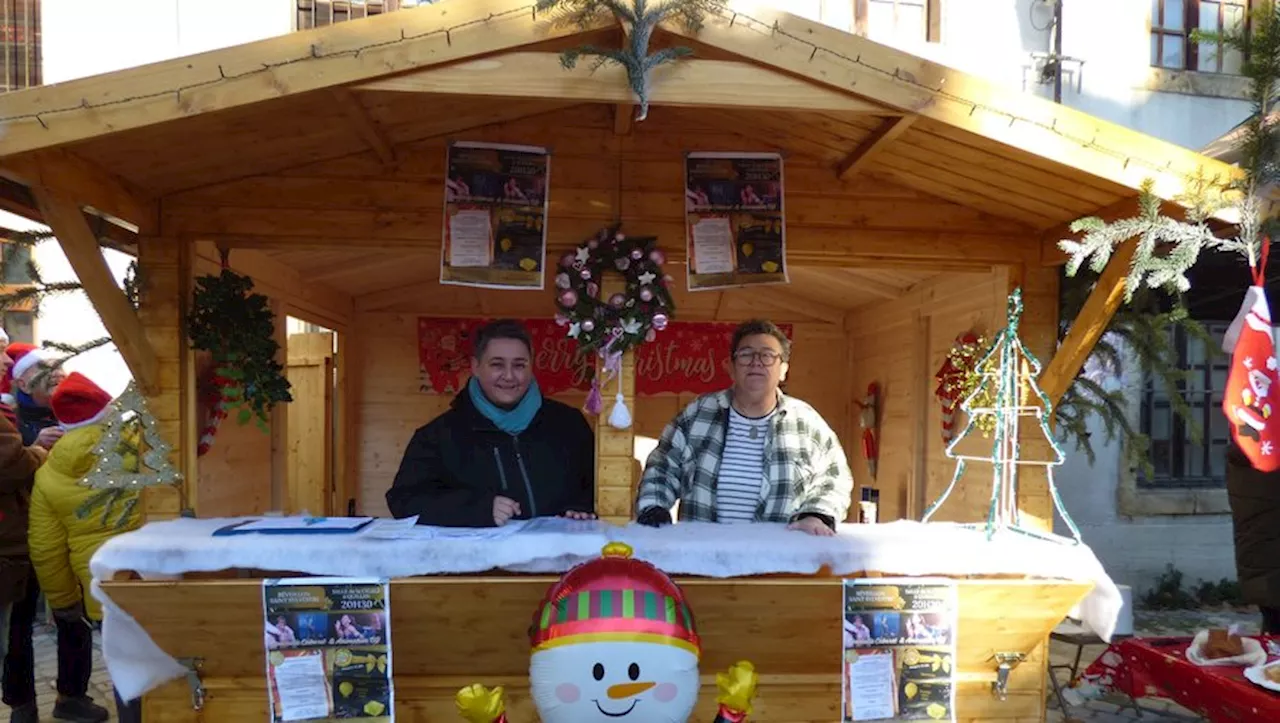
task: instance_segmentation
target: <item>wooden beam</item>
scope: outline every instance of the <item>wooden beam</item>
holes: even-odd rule
[[[1118,247],[1097,281],[1094,287],[1053,358],[1045,368],[1040,377],[1040,387],[1055,405],[1072,383],[1123,301],[1125,284],[1137,242],[1129,239]]]
[[[763,0],[730,0],[722,10],[712,14],[696,33],[672,23],[662,28],[690,43],[729,52],[838,90],[857,93],[860,97],[1004,144],[1137,190],[1147,178],[1154,180],[1157,195],[1170,200],[1185,192],[1189,179],[1198,176],[1224,184],[1244,176],[1241,170],[1186,149],[1079,111],[839,30],[781,11]]]
[[[899,298],[906,294],[908,289],[885,282],[870,276],[862,269],[843,269],[842,274],[854,277],[841,282],[869,294],[883,298],[890,299]],[[833,278],[832,274],[826,273],[823,278]]]
[[[605,103],[628,104],[636,101],[623,67],[608,64],[594,70],[588,62],[566,71],[556,53],[516,52],[384,78],[357,86],[363,90],[559,99]],[[654,69],[650,102],[654,105],[766,108],[884,114],[892,109],[748,62],[687,59]]]
[[[387,13],[359,21],[281,36],[54,85],[7,93],[0,97],[0,122],[6,130],[0,141],[0,157],[228,109],[317,90],[365,82],[389,74],[438,65],[610,27],[613,22],[602,17],[599,24],[583,30],[551,13],[533,13],[528,0],[472,0],[421,6],[410,12]]]
[[[339,107],[347,118],[349,126],[357,133],[385,166],[393,166],[396,161],[394,149],[377,127],[365,107],[349,88],[334,88],[331,92]]]
[[[116,282],[102,254],[97,238],[86,221],[80,206],[40,187],[33,190],[44,220],[56,236],[72,268],[142,392],[150,397],[159,390],[159,361],[138,315]]]
[[[345,331],[350,327],[353,317],[352,297],[327,284],[313,280],[262,252],[249,249],[236,249],[229,259],[232,269],[252,278],[258,291],[285,304],[288,311],[336,331]],[[213,243],[203,241],[197,244],[196,257],[200,273],[216,273],[220,265],[219,252]]]
[[[123,179],[93,163],[65,149],[50,149],[45,151],[6,158],[0,164],[0,174],[29,187],[42,187],[62,198],[73,201],[82,206],[90,206],[102,213],[116,217],[137,227],[143,233],[149,233],[158,227],[158,204],[144,192]]]
[[[885,119],[876,130],[861,142],[857,148],[838,164],[836,171],[838,179],[845,180],[851,177],[864,167],[910,127],[918,116],[912,115],[904,115]]]
[[[620,103],[614,106],[614,133],[618,136],[627,136],[631,134],[633,129],[635,112],[635,106],[628,103]]]

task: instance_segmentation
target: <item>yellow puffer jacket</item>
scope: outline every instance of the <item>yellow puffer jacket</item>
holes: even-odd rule
[[[52,609],[68,608],[83,600],[87,616],[93,620],[101,620],[101,606],[91,595],[89,561],[98,548],[113,536],[138,528],[141,514],[133,504],[123,525],[117,525],[129,502],[137,498],[137,492],[125,493],[115,500],[104,524],[104,508],[96,507],[83,518],[77,517],[77,510],[101,491],[79,484],[97,462],[93,452],[103,433],[103,426],[96,424],[68,431],[52,448],[44,465],[37,471],[31,501],[28,534],[29,553],[41,587]],[[132,453],[125,456],[125,469],[137,469],[137,457]],[[129,441],[135,446],[141,435],[129,434]]]

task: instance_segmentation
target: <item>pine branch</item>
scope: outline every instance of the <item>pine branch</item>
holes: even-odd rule
[[[59,360],[60,365],[72,358],[113,343],[112,338],[108,336],[98,338],[79,344],[71,344],[54,341],[46,341],[42,343],[43,347],[65,355],[63,359]]]

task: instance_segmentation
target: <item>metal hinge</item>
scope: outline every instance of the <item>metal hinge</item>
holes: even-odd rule
[[[206,695],[200,675],[200,670],[203,663],[203,658],[180,658],[176,661],[187,670],[186,679],[191,690],[192,704],[193,710],[198,711],[203,709]]]
[[[995,654],[993,658],[997,663],[996,673],[998,677],[992,683],[992,689],[993,695],[1002,701],[1007,700],[1008,688],[1008,681],[1010,672],[1026,659],[1026,654],[1019,652],[1000,652]]]

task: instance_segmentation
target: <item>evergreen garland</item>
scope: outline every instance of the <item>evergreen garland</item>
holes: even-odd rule
[[[187,319],[187,332],[193,348],[211,352],[215,365],[215,382],[219,388],[219,402],[216,411],[223,415],[238,410],[237,422],[244,424],[255,418],[260,429],[267,431],[268,414],[275,403],[292,401],[289,384],[282,365],[276,359],[280,347],[274,338],[274,318],[265,296],[254,293],[252,279],[224,268],[218,276],[202,276],[196,280],[192,308]]]
[[[687,47],[666,48],[650,54],[648,48],[653,32],[659,24],[667,20],[675,20],[692,32],[700,30],[707,15],[720,11],[724,6],[724,0],[656,0],[651,4],[649,0],[538,0],[536,9],[540,12],[559,8],[564,11],[568,20],[582,28],[590,27],[602,14],[608,13],[629,27],[626,48],[612,49],[588,45],[565,51],[561,55],[562,65],[567,69],[573,69],[582,56],[595,56],[594,70],[607,63],[614,63],[623,67],[626,71],[631,89],[639,102],[636,120],[642,121],[647,117],[652,70],[662,65],[691,54],[693,50]]]

